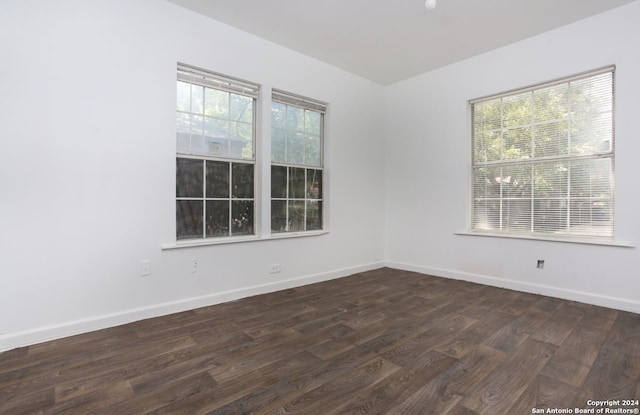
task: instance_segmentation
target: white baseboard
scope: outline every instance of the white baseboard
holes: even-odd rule
[[[394,262],[386,262],[385,266],[391,268],[447,278],[471,282],[518,291],[537,294],[589,304],[636,313],[640,313],[640,302],[627,299],[613,297],[587,292],[572,290],[550,286],[499,278],[483,275],[452,270]]]
[[[343,277],[362,272],[378,269],[384,266],[384,262],[377,262],[332,271],[258,285],[222,292],[209,294],[204,296],[190,298],[104,315],[81,319],[65,323],[18,332],[0,335],[0,352],[83,333],[121,325],[141,320],[222,303],[252,296],[296,287]]]

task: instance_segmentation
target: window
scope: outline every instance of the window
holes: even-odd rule
[[[565,79],[477,100],[471,102],[472,124],[472,202],[471,223],[472,231],[507,234],[550,236],[578,236],[612,238],[614,233],[614,68],[612,67]]]
[[[255,126],[256,102],[259,91],[259,85],[217,74],[184,64],[178,64],[176,136],[177,149],[176,164],[176,234],[177,240],[254,234],[255,201],[254,197],[255,169]]]
[[[327,104],[277,90],[272,91],[271,166],[271,233],[311,231],[323,229],[323,143],[324,115]]]

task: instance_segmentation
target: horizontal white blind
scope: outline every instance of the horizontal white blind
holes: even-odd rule
[[[579,235],[594,237],[612,237],[614,232],[614,124],[614,67],[586,74],[472,101],[473,149],[473,200],[471,225],[474,231]]]
[[[178,63],[178,80],[207,87],[252,97],[257,98],[259,93],[260,85],[258,84],[231,77],[213,72],[193,66],[181,63]]]
[[[272,100],[278,102],[282,103],[296,106],[300,108],[316,111],[321,113],[325,113],[327,108],[327,103],[309,98],[287,92],[276,89],[272,89]]]

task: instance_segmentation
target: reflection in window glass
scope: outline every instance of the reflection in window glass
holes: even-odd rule
[[[218,201],[207,201],[206,212],[206,237],[210,237],[229,236],[229,202],[217,200]]]
[[[259,86],[250,82],[242,81],[179,63],[176,90],[176,239],[191,239],[254,234],[254,174],[254,115]]]
[[[274,90],[271,119],[271,158],[272,162],[271,173],[271,233],[298,232],[323,229],[322,217],[323,179],[323,125],[325,104],[297,96]]]
[[[526,234],[562,235],[612,238],[614,233],[613,205],[614,197],[613,163],[614,159],[614,68],[607,68],[590,73],[519,91],[482,99],[472,103],[473,143],[472,187],[473,201],[471,216],[472,231]]]
[[[203,201],[181,200],[176,201],[176,227],[177,239],[187,239],[198,238],[202,236],[203,220]]]

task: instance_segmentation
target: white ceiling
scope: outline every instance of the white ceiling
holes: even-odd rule
[[[383,85],[391,84],[448,64],[491,50],[637,0],[439,0],[435,10],[429,11],[424,6],[424,0],[168,0],[174,3],[325,62]]]

